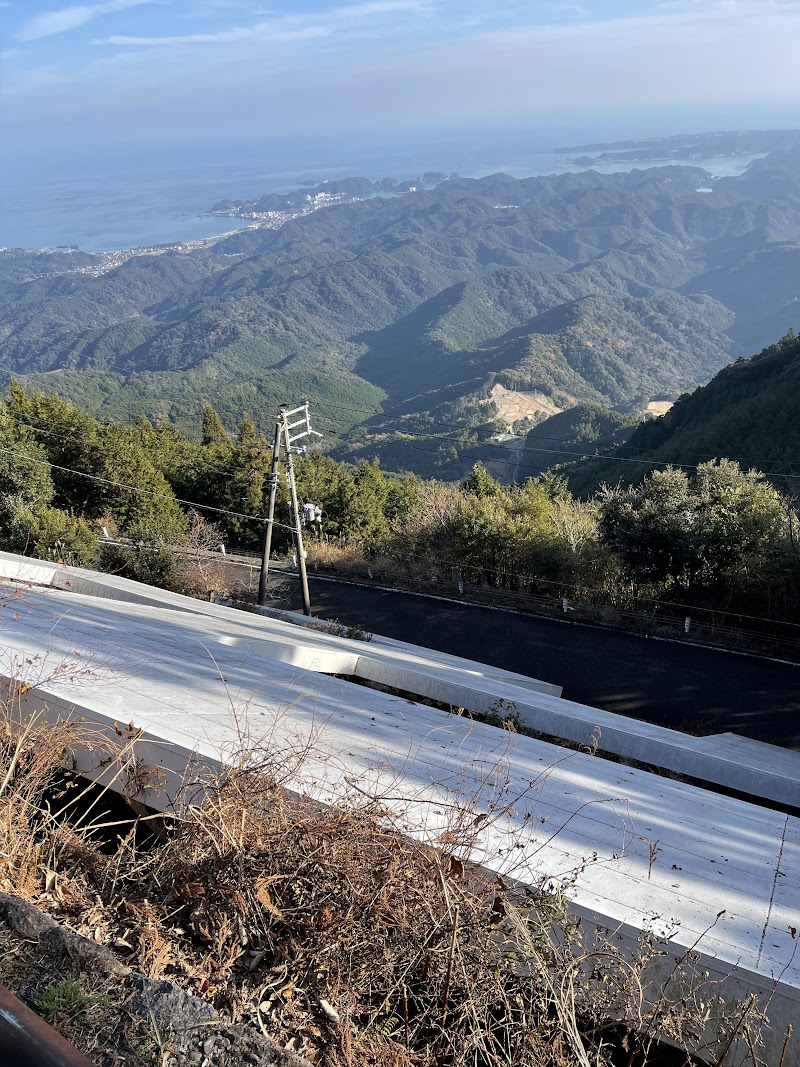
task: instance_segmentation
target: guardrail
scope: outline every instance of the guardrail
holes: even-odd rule
[[[90,1061],[4,986],[0,985],[0,1063],[15,1067],[93,1067]]]
[[[796,661],[800,660],[800,624],[779,619],[764,619],[718,609],[633,597],[626,603],[615,603],[592,596],[590,591],[567,582],[555,582],[532,576],[493,571],[443,560],[423,560],[425,573],[416,572],[411,559],[401,575],[398,568],[384,574],[378,561],[341,569],[316,563],[312,558],[308,560],[309,576],[345,580],[368,585],[381,582],[409,592],[436,593],[474,604],[513,608],[539,615],[614,626],[627,631],[676,638],[729,649],[776,655]],[[247,571],[251,583],[260,565],[260,556],[239,551],[227,554],[190,550],[174,545],[174,551]],[[273,562],[274,571],[293,574],[292,565]],[[99,542],[127,547],[126,541],[106,539]]]

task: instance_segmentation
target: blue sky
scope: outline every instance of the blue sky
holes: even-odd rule
[[[603,135],[677,131],[674,126],[800,125],[800,75],[795,51],[800,37],[800,0],[330,0],[89,0],[67,4],[56,0],[0,0],[0,122],[9,141],[93,144],[257,135],[386,136],[475,128],[596,129]]]

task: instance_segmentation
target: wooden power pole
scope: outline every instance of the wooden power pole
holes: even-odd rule
[[[262,547],[262,555],[257,602],[259,606],[263,606],[266,599],[266,592],[272,536],[278,481],[278,469],[283,427],[281,419],[276,422],[271,468],[269,479],[269,493],[268,510]]]
[[[311,428],[308,401],[289,411],[285,405],[281,407],[276,427],[270,481],[270,491],[263,547],[258,596],[258,604],[263,605],[266,598],[266,589],[278,479],[278,465],[281,447],[285,450],[286,462],[286,474],[289,492],[299,575],[301,580],[304,615],[311,616],[311,610],[302,533],[302,523],[294,473],[293,452],[301,450],[296,442],[311,437],[323,436]]]

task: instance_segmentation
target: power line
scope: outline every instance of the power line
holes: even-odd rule
[[[620,457],[603,454],[543,449],[525,447],[520,451],[564,455],[580,460],[589,460],[616,461],[634,463],[663,464],[667,462],[656,458],[644,459],[637,459],[630,457]],[[430,434],[401,427],[395,427],[397,434],[439,441],[450,441],[466,448],[494,448],[508,451],[503,444],[491,441],[480,441],[470,444],[457,437],[435,434]],[[507,436],[526,441],[532,438],[551,441],[562,442],[564,438],[532,434],[511,434]],[[760,471],[772,477],[798,478],[800,475]],[[668,465],[697,470],[698,465],[682,463],[675,461]],[[717,455],[695,454],[698,458],[705,455],[709,461],[725,458]],[[330,429],[328,432],[343,438],[345,434]],[[464,427],[465,432],[474,432],[476,428]],[[329,421],[334,421],[328,416],[321,416]],[[533,466],[529,464],[519,464],[523,466]],[[771,464],[777,461],[765,461]],[[512,459],[508,462],[516,462]]]
[[[533,448],[525,446],[520,451],[563,456],[578,462],[596,460],[600,462],[623,462],[656,466],[667,465],[687,470],[697,470],[699,465],[651,458],[640,459],[602,454],[553,449]],[[468,444],[458,437],[425,433],[398,426],[393,431],[399,434],[437,441],[450,441],[465,448],[491,448],[508,451],[500,442],[485,441]],[[34,431],[68,442],[74,438],[60,435],[33,422],[7,411],[6,415],[24,425],[30,426]],[[511,434],[507,436],[526,441],[531,439],[562,442],[564,438],[538,434]],[[371,409],[360,408],[334,401],[321,401],[321,403],[347,410],[374,414]],[[760,473],[772,478],[797,480],[800,474],[764,471],[759,468]],[[539,470],[539,465],[519,462],[515,458],[505,457],[496,461],[514,463],[519,468]],[[203,457],[202,462],[205,470],[223,474],[230,472],[227,468],[212,466]],[[694,453],[694,457],[711,461],[724,458],[716,455]],[[99,423],[100,427],[118,428],[120,424],[112,423]],[[330,429],[328,433],[344,439],[346,434]],[[334,422],[331,416],[317,415],[329,422]],[[757,460],[770,465],[781,461]],[[464,432],[474,432],[476,428],[464,427]],[[389,416],[387,417],[396,421],[403,416]],[[740,457],[741,462],[754,462],[744,457]],[[449,429],[456,430],[460,428],[450,425]],[[418,451],[435,451],[422,449]]]
[[[589,453],[565,450],[542,449],[525,446],[519,451],[569,456],[579,461],[591,459],[635,463],[644,463],[668,465],[693,470],[698,469],[698,464],[690,464],[673,461],[666,461],[655,458],[645,459],[637,459],[630,457],[621,457],[600,453]],[[429,434],[397,426],[393,431],[397,434],[459,444],[465,449],[482,448],[493,448],[508,451],[502,443],[491,441],[464,442],[461,438],[444,435]],[[507,436],[526,441],[532,438],[553,441],[562,442],[564,438],[532,434],[528,435],[511,434]],[[796,478],[800,475],[774,472],[760,471],[770,477],[781,478]],[[706,455],[709,462],[725,458],[718,455],[696,454],[698,456]],[[332,430],[327,431],[345,439],[345,434]],[[531,467],[535,465],[520,463],[520,466]],[[465,432],[469,432],[470,428],[465,428]],[[744,462],[753,462],[745,458]],[[331,421],[330,417],[321,416]]]
[[[171,494],[165,494],[105,478],[52,463],[49,461],[36,459],[25,454],[6,448],[0,447],[0,452],[11,455],[33,464],[71,474],[95,482],[147,496],[182,504],[190,507],[247,520],[262,523],[266,521],[264,517],[251,515],[183,499]],[[275,524],[291,531],[291,526],[280,523]]]
[[[639,459],[590,453],[572,452],[564,450],[534,448],[521,450],[525,452],[533,452],[542,454],[566,456],[578,464],[592,461],[607,462],[617,462],[650,466],[672,466],[687,470],[699,470],[699,464],[670,463],[653,457]],[[443,442],[461,443],[465,451],[489,446],[502,449],[507,452],[503,445],[494,443],[483,443],[467,444],[457,439],[411,431],[401,431],[408,436]],[[758,470],[764,476],[796,480],[800,478],[800,474],[787,474]],[[519,468],[534,469],[542,473],[541,465],[519,462]],[[439,455],[441,450],[424,448],[417,446],[409,445],[417,450]],[[517,463],[515,458],[506,456],[493,462]],[[328,433],[346,440],[345,434],[329,429]]]
[[[195,508],[242,519],[264,523],[264,518],[183,499],[170,494],[161,493],[94,475],[35,458],[11,449],[0,447],[0,453],[12,455],[34,465],[45,467],[74,475],[91,481],[155,498],[163,499]],[[423,557],[412,555],[407,558],[436,563],[453,568],[467,568],[471,566],[475,569],[499,576],[551,585],[562,586],[574,582],[560,583],[535,576],[491,568],[479,563],[446,561],[433,557]],[[686,610],[705,611],[758,621],[794,627],[800,624],[708,608],[678,604],[644,598],[647,603],[664,606],[678,607]],[[275,525],[294,533],[294,527],[273,520]],[[436,450],[426,449],[418,449],[436,454]]]
[[[72,435],[66,436],[58,434],[35,423],[23,420],[18,416],[10,412],[3,413],[9,418],[17,421],[18,425],[26,426],[33,430],[34,434],[41,433],[65,442],[70,443],[80,439]],[[193,473],[204,473],[209,472],[221,474],[231,474],[230,466],[217,466],[210,463],[202,454],[198,458],[203,468],[194,470]],[[114,430],[119,428],[126,429],[131,427],[121,424],[107,423],[98,425],[102,428],[108,428]],[[158,470],[165,478],[166,476],[160,466],[154,464],[154,469]],[[198,450],[203,448],[203,445],[192,442],[187,442],[194,445]]]
[[[410,553],[402,557],[402,561],[409,560],[436,564],[444,568],[461,572],[472,570],[497,576],[549,586],[562,590],[566,585],[576,589],[577,583],[573,581],[558,581],[534,575],[490,567],[482,563],[460,560],[445,560],[438,557],[426,556]],[[799,629],[800,623],[709,607],[661,600],[636,595],[636,602],[662,607],[676,608],[683,612],[694,612],[740,619]],[[229,556],[207,551],[200,551],[203,558],[219,562],[227,566],[246,567],[254,571],[259,565],[259,558],[254,555],[249,562],[233,559]],[[102,539],[99,544],[113,544],[130,548],[128,542]],[[185,546],[171,545],[172,550],[191,553]],[[589,586],[584,589],[590,598],[599,591]],[[522,590],[510,590],[528,595],[535,595]],[[336,575],[322,575],[335,581]]]
[[[319,400],[321,406],[332,406],[344,410],[368,413],[377,418],[382,418],[397,421],[403,418],[402,414],[393,415],[376,412],[366,408],[357,408],[342,404],[336,401]],[[526,441],[532,439],[559,442],[563,442],[563,437],[538,434],[532,431],[527,434],[517,434],[510,432],[507,436]],[[452,440],[458,443],[462,443],[459,438],[449,438],[443,435],[425,435],[420,432],[406,429],[401,426],[395,428],[395,432],[421,436],[429,436],[437,440]],[[723,458],[718,455],[706,453],[683,453],[684,456],[690,456],[695,459],[712,461],[716,459]],[[780,460],[776,461],[759,459],[755,460],[743,457],[742,462],[765,462],[771,465],[776,463],[781,464]],[[489,441],[479,443],[480,447],[503,448],[502,444]],[[455,430],[463,429],[467,433],[476,431],[479,427],[465,427],[461,428],[452,425],[448,428]],[[799,475],[787,475],[771,472],[770,477],[796,477]],[[684,464],[676,462],[671,463],[672,466],[681,466],[696,468],[696,464]],[[617,457],[604,456],[592,456],[592,458],[612,459]],[[329,421],[333,421],[330,416],[319,415]],[[538,451],[526,447],[523,451]],[[571,455],[581,455],[581,453],[567,453]],[[475,445],[467,447],[479,447]],[[638,462],[631,459],[630,462]]]
[[[686,470],[698,471],[699,465],[662,460],[656,457],[638,458],[556,449],[524,447],[518,451],[548,455],[561,456],[575,463],[597,462],[602,463],[623,463],[650,466],[671,466]],[[508,449],[500,443],[489,441],[470,443],[464,442],[461,438],[444,435],[429,434],[404,428],[396,428],[394,432],[400,435],[439,442],[449,442],[460,445],[463,450],[487,448],[499,449],[507,454],[493,461],[514,464],[516,469],[534,470],[543,474],[540,464],[526,463],[515,456],[507,456]],[[52,431],[23,420],[11,413],[7,413],[10,418],[15,419],[22,425],[27,425],[37,433],[43,433],[67,442],[74,438],[56,434]],[[203,469],[195,473],[212,472],[222,474],[230,474],[230,468],[211,465],[204,457],[199,457]],[[766,471],[759,469],[759,473],[767,477],[793,481],[800,480],[800,474]],[[176,497],[177,501],[192,506],[201,507],[224,514],[238,515],[239,513],[206,505],[194,504]],[[544,440],[562,441],[561,438],[538,435],[509,434],[515,439],[526,441],[532,437]],[[414,450],[439,455],[441,450],[410,445]],[[328,428],[326,432],[347,442],[346,434]],[[51,464],[55,468],[81,476],[81,472]],[[255,446],[262,452],[268,449],[263,446]],[[136,487],[120,486],[137,492]],[[333,421],[332,417],[321,415],[329,422]],[[99,424],[116,428],[117,424]],[[725,457],[712,456],[709,461]],[[351,408],[350,410],[368,410]],[[94,477],[84,474],[83,477]]]

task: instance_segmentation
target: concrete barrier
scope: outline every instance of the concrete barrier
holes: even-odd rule
[[[273,658],[287,637],[247,613],[212,616],[29,586],[4,615],[0,635],[8,684],[25,682],[12,704],[21,723],[42,712],[53,724],[68,719],[78,724],[74,753],[80,771],[157,810],[179,805],[248,747],[280,769],[287,787],[322,803],[337,804],[357,790],[379,800],[406,833],[436,843],[456,819],[475,827],[468,858],[496,874],[535,887],[543,880],[568,881],[571,910],[587,924],[619,938],[632,953],[643,930],[673,928],[666,965],[691,947],[727,997],[753,994],[768,1010],[771,1022],[762,1056],[777,1064],[787,1025],[798,1017],[800,974],[795,930],[800,909],[800,819],[488,725]],[[80,741],[81,730],[101,734],[124,755],[119,764],[107,763],[108,753]],[[464,681],[465,691],[487,685],[476,663],[475,678]],[[791,1046],[783,1067],[798,1067],[800,1056]],[[328,636],[303,630],[303,641]]]

